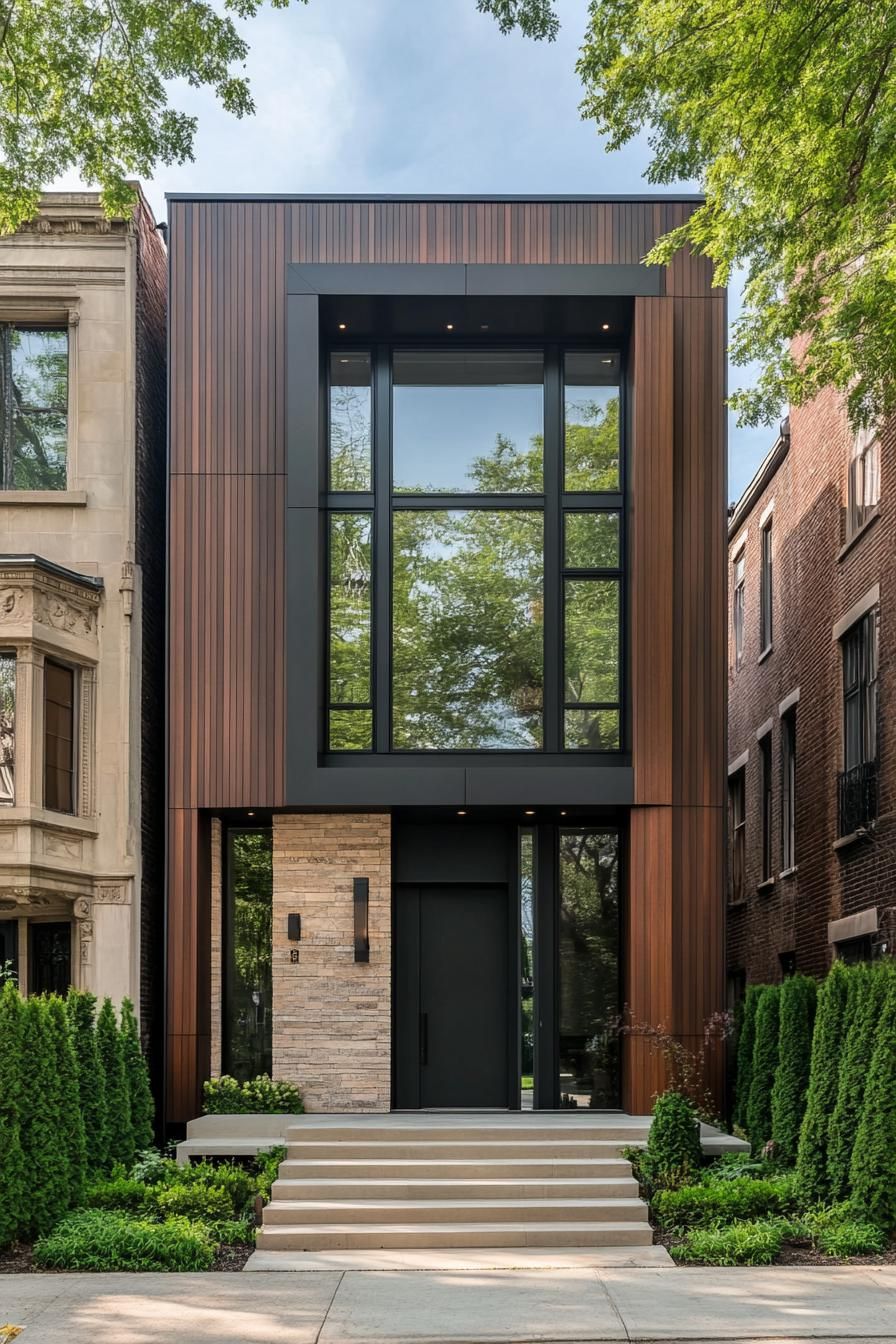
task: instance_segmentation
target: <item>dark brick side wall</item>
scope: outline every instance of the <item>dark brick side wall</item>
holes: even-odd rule
[[[747,982],[781,979],[780,954],[795,953],[797,970],[820,976],[828,969],[834,950],[828,945],[827,922],[876,906],[892,952],[896,903],[896,502],[896,420],[885,428],[881,444],[880,514],[844,555],[847,477],[852,438],[838,394],[826,392],[808,406],[792,411],[790,449],[744,519],[736,519],[729,546],[729,762],[749,750],[746,778],[746,902],[727,911],[727,954],[729,975],[745,971]],[[837,774],[843,767],[841,649],[832,637],[833,625],[876,584],[880,583],[879,818],[873,837],[837,851]],[[781,878],[781,730],[778,704],[797,688],[796,873]],[[757,892],[761,869],[760,761],[756,730],[772,718],[774,886]],[[774,499],[774,628],[772,653],[759,663],[760,517]],[[746,528],[746,631],[744,665],[735,673],[730,598],[734,556]]]
[[[149,208],[141,197],[135,211],[137,250],[136,307],[136,561],[142,576],[142,702],[141,707],[142,783],[142,840],[140,1014],[145,1047],[149,1052],[157,1097],[161,1072],[163,980],[164,785],[165,546],[167,254]]]

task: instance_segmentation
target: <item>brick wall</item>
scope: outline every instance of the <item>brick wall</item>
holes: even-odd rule
[[[881,496],[879,514],[848,550],[844,548],[847,477],[853,439],[838,394],[827,391],[810,405],[792,412],[789,450],[752,499],[739,507],[729,534],[729,594],[734,554],[746,534],[746,633],[743,666],[735,673],[729,600],[729,762],[749,750],[746,772],[747,861],[744,905],[727,910],[728,972],[745,971],[748,981],[781,979],[779,954],[795,952],[797,970],[822,975],[831,964],[827,922],[876,906],[884,929],[892,922],[887,910],[896,906],[896,751],[892,726],[896,721],[896,598],[896,506],[896,421],[885,428],[881,444]],[[872,838],[837,850],[837,775],[843,768],[841,648],[832,638],[833,627],[877,582],[881,588],[880,610],[879,819]],[[779,704],[797,688],[796,873],[781,878],[781,732]],[[774,631],[772,652],[759,662],[760,518],[774,502]],[[756,732],[770,718],[773,722],[771,745],[773,790],[772,865],[774,884],[758,892],[761,867],[760,761]]]
[[[387,1111],[391,1097],[391,818],[376,814],[324,815],[275,815],[273,827],[273,1076],[296,1082],[303,1088],[309,1111]],[[370,963],[354,962],[353,877],[369,878]],[[290,942],[287,937],[287,915],[293,911],[302,915],[301,942]]]

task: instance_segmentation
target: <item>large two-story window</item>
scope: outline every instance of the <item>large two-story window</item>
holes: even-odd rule
[[[622,608],[623,534],[619,355],[601,350],[378,348],[333,352],[329,359],[328,604],[328,691],[327,746],[330,751],[618,751],[623,745]]]
[[[0,490],[48,490],[65,489],[68,428],[68,331],[63,328],[0,322]]]

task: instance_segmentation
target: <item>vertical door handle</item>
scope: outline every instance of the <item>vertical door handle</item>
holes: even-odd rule
[[[420,1062],[421,1066],[425,1066],[428,1062],[428,1014],[424,1012],[420,1014],[419,1033],[419,1044]]]

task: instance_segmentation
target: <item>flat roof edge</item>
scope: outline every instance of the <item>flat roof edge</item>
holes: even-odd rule
[[[320,193],[299,194],[287,193],[231,193],[165,192],[165,200],[173,201],[265,202],[270,201],[354,203],[400,203],[404,202],[431,203],[629,203],[637,204],[680,203],[703,204],[706,197],[701,193],[586,194],[519,194],[498,192],[486,194],[400,194],[362,193],[358,194]]]

